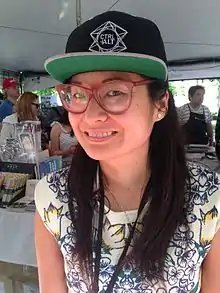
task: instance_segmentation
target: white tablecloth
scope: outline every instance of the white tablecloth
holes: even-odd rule
[[[23,265],[36,266],[36,261],[34,241],[34,213],[28,212],[8,211],[0,208],[0,260],[3,261]]]

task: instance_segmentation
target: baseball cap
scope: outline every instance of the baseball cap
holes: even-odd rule
[[[5,78],[3,81],[2,85],[2,89],[5,90],[9,88],[12,88],[17,86],[17,81],[12,78]]]
[[[58,55],[50,58],[45,62],[45,69],[54,79],[63,82],[75,74],[94,71],[123,71],[137,73],[148,77],[166,81],[168,73],[167,68],[167,60],[163,41],[159,30],[155,23],[147,19],[116,11],[108,11],[97,16],[85,22],[74,30],[70,35],[67,42],[65,54]]]

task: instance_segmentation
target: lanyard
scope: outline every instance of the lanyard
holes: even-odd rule
[[[97,244],[95,248],[95,277],[93,287],[93,291],[94,293],[98,293],[99,291],[99,281],[100,267],[101,257],[102,239],[103,223],[105,210],[104,212],[104,197],[105,199],[104,190],[101,194],[99,212],[98,231],[97,240]],[[108,293],[112,293],[113,291],[114,286],[118,276],[123,265],[123,262],[126,257],[129,248],[134,235],[134,234],[138,219],[146,204],[146,198],[145,200],[143,196],[139,207],[137,216],[135,221],[130,231],[129,236],[127,240],[118,262],[116,266],[113,274],[105,292]],[[150,183],[151,179],[150,179],[147,186],[147,191],[151,190],[150,189]]]

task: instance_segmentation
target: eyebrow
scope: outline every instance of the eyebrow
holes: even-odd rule
[[[117,76],[113,77],[110,77],[103,80],[102,81],[101,83],[104,83],[116,80],[124,81],[130,79],[126,76],[127,77],[122,77]],[[82,82],[73,80],[72,82],[80,85],[84,83]]]
[[[103,83],[116,80],[124,81],[127,80],[126,78],[118,77],[115,76],[115,77],[108,78],[103,80],[102,83]]]
[[[72,82],[71,80],[71,84],[73,81],[73,83],[78,84],[82,84],[82,82],[73,80]]]

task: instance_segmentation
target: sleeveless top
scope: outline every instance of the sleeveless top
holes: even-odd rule
[[[70,148],[70,147],[78,144],[78,142],[75,136],[71,136],[69,132],[65,130],[65,129],[62,125],[62,124],[56,121],[51,124],[51,126],[52,126],[56,124],[59,125],[59,126],[61,130],[60,137],[59,136],[60,150],[63,151],[64,151]],[[67,156],[62,159],[65,167],[65,164],[70,164],[72,159],[72,155],[68,155],[70,156]]]
[[[157,279],[150,281],[146,279],[140,279],[140,275],[133,262],[125,265],[119,274],[113,292],[125,293],[178,293],[199,293],[201,288],[202,263],[210,249],[212,241],[220,226],[220,176],[205,166],[192,163],[188,163],[188,167],[190,175],[190,186],[186,186],[185,200],[188,206],[187,226],[179,225],[176,230],[170,241],[165,260],[164,277],[163,282]],[[80,271],[80,266],[76,255],[72,254],[76,239],[75,229],[70,219],[70,214],[68,208],[68,196],[67,183],[68,169],[65,169],[49,175],[41,180],[38,184],[35,191],[35,197],[36,207],[46,227],[55,238],[63,256],[65,269],[66,282],[70,292],[89,292],[89,288],[90,284],[87,277]],[[99,292],[104,293],[113,273],[118,260],[125,245],[125,240],[129,233],[129,227],[135,220],[137,215],[137,211],[126,212],[126,218],[124,212],[114,212],[109,210],[104,217],[103,237],[99,281]]]
[[[59,125],[60,129],[61,129],[60,138],[60,150],[63,151],[67,150],[68,149],[73,145],[76,145],[78,143],[76,138],[75,136],[71,136],[69,132],[65,130],[65,129],[62,125],[62,124],[56,121],[52,123],[51,126],[54,126],[55,124]]]

